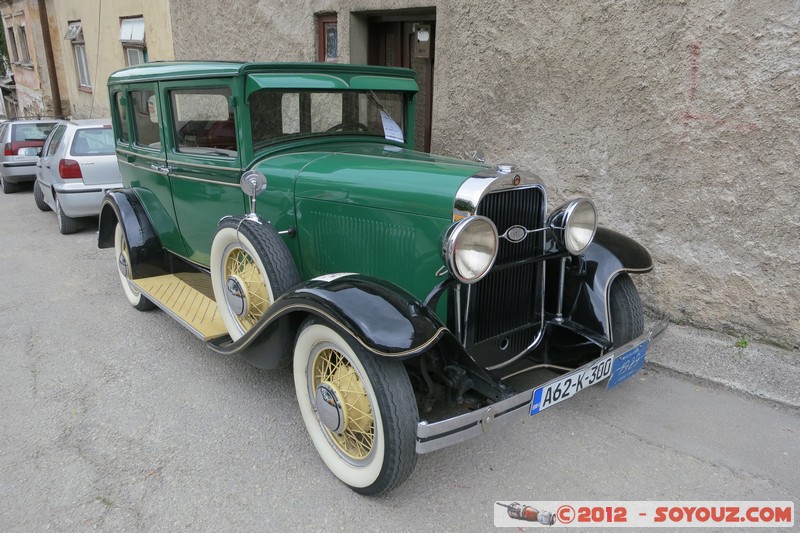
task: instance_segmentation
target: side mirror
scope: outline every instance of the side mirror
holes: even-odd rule
[[[21,155],[25,156],[34,157],[32,156],[40,157],[41,153],[38,148],[32,147],[25,147],[18,151],[18,154]]]

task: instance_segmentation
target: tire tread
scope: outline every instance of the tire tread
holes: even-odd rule
[[[613,281],[609,291],[612,333],[614,346],[618,347],[641,335],[644,329],[644,317],[643,306],[637,289],[631,277],[626,273],[622,273]]]
[[[274,297],[276,298],[300,283],[299,273],[290,252],[275,228],[268,222],[264,220],[261,224],[246,220],[240,225],[240,217],[225,220],[220,224],[220,228],[226,227],[246,229],[248,239],[259,248],[257,252],[262,256],[262,262],[269,278],[270,282],[275,282],[272,288]]]
[[[380,392],[376,390],[376,395],[384,394],[385,398],[386,412],[381,411],[384,419],[384,434],[387,440],[386,455],[380,477],[373,485],[363,488],[353,488],[355,492],[365,495],[373,496],[382,494],[391,490],[406,480],[413,471],[417,463],[416,444],[416,426],[418,418],[416,400],[408,376],[401,362],[388,360],[362,352],[362,363],[368,371],[372,373],[371,380],[374,389],[381,388]],[[405,381],[404,386],[383,386],[387,384],[399,384]],[[396,441],[397,445],[391,445],[390,439]],[[410,411],[414,415],[408,417]]]

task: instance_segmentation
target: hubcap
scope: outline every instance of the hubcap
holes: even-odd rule
[[[226,290],[225,295],[227,303],[233,313],[239,317],[244,317],[248,308],[247,295],[240,279],[236,276],[229,276],[226,283]]]
[[[120,252],[118,260],[118,264],[120,272],[124,277],[128,278],[128,263],[127,258],[124,252]]]
[[[224,260],[225,292],[226,304],[244,332],[252,328],[264,314],[271,303],[266,281],[253,257],[246,251],[238,246],[234,246],[227,253]]]
[[[346,418],[345,407],[340,401],[335,386],[327,382],[323,382],[317,387],[316,396],[316,408],[321,422],[331,431],[337,434],[341,434],[344,427]]]
[[[329,441],[340,455],[351,463],[358,464],[368,458],[373,451],[375,436],[375,421],[371,402],[362,379],[347,357],[331,344],[325,344],[317,350],[310,363],[309,380],[310,390],[313,394],[317,415]]]

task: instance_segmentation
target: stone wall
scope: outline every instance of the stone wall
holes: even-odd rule
[[[601,223],[633,236],[651,250],[656,264],[655,273],[635,278],[649,306],[668,312],[677,321],[763,339],[794,348],[800,347],[800,137],[800,4],[794,1],[552,2],[542,3],[525,0],[353,1],[294,2],[267,0],[251,3],[171,1],[176,58],[313,61],[315,55],[314,12],[337,11],[342,59],[362,58],[363,11],[435,6],[437,35],[434,84],[433,151],[456,156],[480,148],[491,162],[511,162],[538,173],[549,188],[551,206],[568,197],[587,195],[596,202]]]

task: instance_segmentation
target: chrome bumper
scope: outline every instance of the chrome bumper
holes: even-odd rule
[[[529,415],[533,392],[537,386],[514,396],[475,411],[440,421],[431,423],[424,421],[418,423],[416,435],[416,452],[420,454],[430,452],[462,442],[478,436],[517,420],[520,415]],[[659,321],[646,330],[643,334],[626,344],[610,352],[615,357],[646,341],[651,341],[659,335],[666,329],[668,322],[666,318]],[[594,361],[585,364],[583,368],[590,368]],[[559,376],[550,381],[558,381]],[[549,381],[539,386],[548,385]]]

